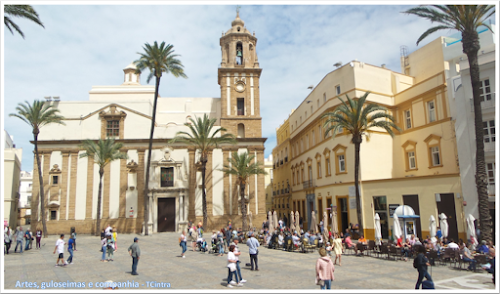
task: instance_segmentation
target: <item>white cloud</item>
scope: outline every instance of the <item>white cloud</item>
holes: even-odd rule
[[[180,54],[188,79],[176,78],[167,75],[162,78],[160,92],[161,97],[220,97],[217,72],[221,59],[219,40],[221,33],[228,30],[235,15],[235,5],[228,5],[34,5],[46,29],[30,22],[15,19],[25,33],[26,40],[6,30],[4,34],[4,106],[5,128],[15,139],[15,143],[24,149],[23,170],[32,169],[31,143],[32,137],[30,128],[15,118],[9,118],[8,114],[14,112],[17,104],[25,100],[41,99],[45,96],[61,96],[61,100],[87,100],[89,91],[93,85],[120,85],[123,81],[123,68],[138,57],[144,43],[158,41],[173,44],[176,53]],[[334,69],[333,64],[339,61],[346,63],[354,59],[377,65],[385,63],[388,68],[399,72],[400,45],[407,45],[411,52],[416,49],[415,40],[431,25],[428,21],[400,13],[411,6],[373,5],[243,5],[240,14],[250,32],[255,32],[258,39],[257,50],[260,65],[263,69],[260,87],[263,136],[268,138],[266,145],[266,158],[275,146],[275,129],[309,93],[307,86],[316,84],[329,72]],[[440,35],[434,34],[426,39],[421,46]],[[142,83],[146,84],[146,75],[142,76]]]

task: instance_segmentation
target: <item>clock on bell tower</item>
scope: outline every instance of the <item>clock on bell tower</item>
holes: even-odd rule
[[[237,12],[237,16],[232,22],[231,27],[220,39],[220,43],[222,54],[222,58],[221,65],[218,70],[218,81],[221,91],[221,126],[239,138],[261,138],[262,134],[262,127],[260,113],[260,102],[259,81],[262,70],[259,66],[256,50],[257,38],[247,30],[239,16],[239,12]]]

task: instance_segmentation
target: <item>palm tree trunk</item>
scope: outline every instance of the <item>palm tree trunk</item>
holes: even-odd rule
[[[47,231],[46,220],[45,207],[45,203],[44,186],[43,179],[41,171],[40,159],[39,157],[37,140],[39,131],[38,129],[34,130],[33,129],[34,139],[35,155],[37,163],[38,174],[39,178],[39,184],[40,188],[39,191],[40,195],[41,211],[41,217],[42,221],[43,233],[44,238],[46,238],[48,234]]]
[[[149,235],[148,225],[149,219],[149,208],[148,210],[149,198],[148,194],[149,188],[150,169],[152,149],[153,138],[155,123],[157,103],[160,79],[155,72],[156,81],[154,99],[153,109],[152,116],[150,134],[148,148],[148,154],[146,166],[146,175],[143,196],[144,194],[144,234]]]
[[[241,183],[240,186],[240,192],[241,204],[242,222],[242,230],[245,231],[247,230],[247,218],[246,220],[247,212],[246,206],[245,189],[246,183]]]
[[[205,186],[206,188],[206,178],[205,180],[206,173],[206,169],[207,159],[203,157],[201,160],[202,166],[201,173],[202,171],[202,197],[203,217],[203,226],[204,230],[208,230],[208,223],[207,204]]]
[[[469,68],[471,79],[473,96],[475,132],[476,148],[476,178],[475,178],[478,197],[478,205],[481,234],[481,240],[491,241],[491,220],[489,212],[489,205],[487,187],[487,177],[485,164],[482,111],[480,97],[480,88],[481,84],[477,53],[480,47],[478,33],[474,31],[469,33],[465,32],[462,34],[463,50],[467,55],[469,63]]]
[[[96,228],[95,235],[98,236],[100,235],[101,212],[102,194],[102,180],[104,172],[104,171],[103,167],[100,167],[99,171],[100,179],[98,189],[98,200],[97,209],[96,224]]]
[[[364,236],[363,225],[363,219],[361,203],[360,199],[359,184],[359,174],[360,152],[360,145],[362,141],[362,139],[360,135],[358,136],[353,137],[353,142],[355,146],[355,184],[356,202],[356,206],[357,214],[359,229],[359,234],[363,234]]]

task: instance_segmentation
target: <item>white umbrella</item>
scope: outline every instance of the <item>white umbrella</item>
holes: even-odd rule
[[[467,221],[467,225],[468,235],[471,237],[473,237],[473,241],[474,245],[476,245],[478,244],[476,235],[475,231],[476,231],[474,223],[475,219],[470,213],[466,221]]]
[[[269,230],[270,233],[274,232],[273,219],[271,211],[269,211],[268,214]]]
[[[316,216],[314,211],[312,211],[311,214],[311,219],[310,230],[313,230],[313,233],[316,234],[317,232],[317,223]]]
[[[440,220],[440,226],[443,238],[446,237],[448,237],[448,230],[449,228],[447,220],[447,216],[443,213],[442,212],[439,216]]]
[[[278,212],[274,211],[273,216],[273,223],[274,227],[278,227],[279,226],[277,217],[277,213]]]
[[[295,222],[294,213],[292,210],[290,220],[290,230],[292,234],[293,234],[293,233],[295,229]]]
[[[376,213],[374,218],[375,222],[375,244],[377,245],[381,245],[382,236],[381,231],[381,227],[379,214],[377,213]]]
[[[401,237],[402,234],[398,216],[394,212],[393,217],[393,235],[397,238]]]
[[[332,233],[336,233],[339,234],[338,230],[337,219],[337,212],[336,210],[332,210]]]
[[[433,215],[431,215],[430,218],[429,223],[429,227],[430,237],[432,238],[436,236],[437,227],[436,225],[436,221]]]
[[[295,216],[295,226],[296,230],[298,233],[299,236],[300,234],[300,216],[298,211],[296,211]]]

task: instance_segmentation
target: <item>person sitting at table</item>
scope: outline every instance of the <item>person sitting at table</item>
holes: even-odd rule
[[[315,240],[317,239],[317,236],[314,234],[313,233],[312,229],[310,232],[309,239],[309,244],[313,245]]]
[[[415,237],[416,236],[412,234],[409,241],[411,246],[414,246],[416,241]]]
[[[401,248],[402,256],[401,260],[408,261],[408,257],[411,251],[411,249],[410,238],[406,238],[406,242],[405,243],[401,243],[402,237],[398,238],[398,242],[396,246],[397,247]]]
[[[450,242],[447,237],[443,237],[443,245],[448,245]]]
[[[469,249],[465,244],[466,243],[461,243],[460,248],[460,254],[462,254],[462,260],[470,263],[467,269],[468,270],[476,271],[476,263],[477,262],[472,255],[470,250]]]
[[[323,247],[324,241],[323,239],[323,235],[319,233],[317,233],[317,236],[316,234],[318,241],[318,243],[319,247]]]
[[[364,235],[361,235],[359,239],[358,240],[358,244],[363,244],[363,246],[361,246],[359,250],[362,252],[359,254],[363,254],[365,245],[367,244],[367,240],[365,239]],[[357,246],[354,247],[355,253],[357,256],[358,254],[358,250]]]
[[[453,239],[450,239],[450,241],[447,245],[447,248],[458,249],[459,249],[459,245],[455,243]]]
[[[288,231],[284,239],[284,245],[283,243],[284,250],[290,249],[288,247],[288,240],[292,240],[292,245],[290,246],[293,246],[293,243],[292,236]],[[293,247],[292,248],[293,250]]]
[[[476,249],[477,252],[483,254],[487,254],[489,253],[489,249],[487,245],[486,246],[486,242],[487,241],[483,240],[481,241],[481,245],[477,248]]]
[[[418,237],[415,237],[415,241],[413,245],[414,246],[416,246],[423,245],[421,241],[420,241]]]
[[[283,234],[281,231],[280,234],[278,236],[278,243],[279,247],[283,246],[284,240]]]
[[[347,235],[345,238],[345,245],[346,249],[352,249],[356,250],[354,244],[352,242],[350,235]]]
[[[344,237],[350,236],[350,233],[349,228],[346,228],[345,232]]]
[[[301,242],[300,243],[300,238],[298,237],[296,232],[295,232],[292,237],[293,243],[296,248],[300,246]]]
[[[309,240],[310,235],[309,231],[306,231],[306,233],[301,235],[304,235],[302,236],[308,239]]]
[[[483,266],[483,269],[492,274],[492,281],[494,285],[496,281],[495,278],[495,263],[496,265],[495,259],[496,261],[495,254],[495,248],[491,247],[489,250],[490,259],[489,264],[490,262],[490,267],[488,268],[485,266]]]

